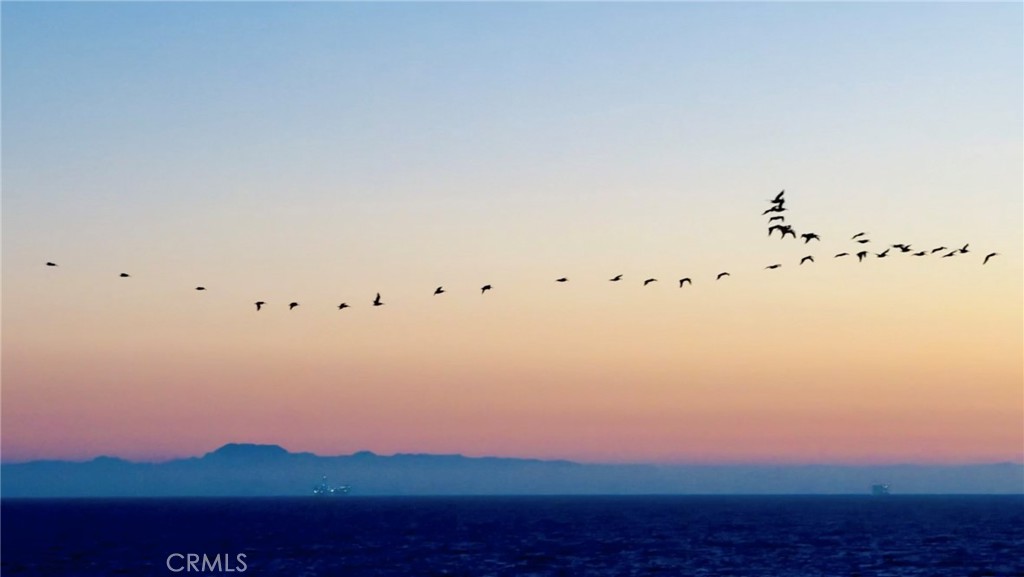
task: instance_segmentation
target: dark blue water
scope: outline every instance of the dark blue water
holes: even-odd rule
[[[726,576],[1024,576],[1024,496],[764,497],[689,497],[541,497],[194,499],[6,500],[0,503],[1,574],[5,575],[192,575],[485,576],[631,576],[635,575]],[[221,557],[220,571],[170,571],[166,562],[173,553],[171,568],[184,569],[186,553]]]

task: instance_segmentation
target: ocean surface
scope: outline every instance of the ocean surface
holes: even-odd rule
[[[842,496],[483,497],[368,497],[15,500],[0,500],[1,575],[64,576],[133,575],[428,576],[638,576],[643,575],[718,576],[924,576],[933,577],[1024,576],[1024,496],[896,496]],[[205,555],[213,571],[187,567],[187,554]]]

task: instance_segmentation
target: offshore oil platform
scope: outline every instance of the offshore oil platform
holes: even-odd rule
[[[317,496],[345,496],[349,494],[351,490],[351,486],[347,485],[340,485],[332,487],[328,483],[326,474],[322,478],[321,482],[313,487],[313,494]]]

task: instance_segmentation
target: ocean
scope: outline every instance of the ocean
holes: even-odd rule
[[[7,499],[0,502],[1,575],[64,576],[148,575],[413,576],[770,576],[783,577],[836,576],[1024,577],[1024,496],[847,496],[359,497],[128,499]]]

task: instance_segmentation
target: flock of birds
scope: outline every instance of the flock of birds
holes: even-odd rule
[[[805,245],[813,241],[821,241],[820,235],[811,231],[798,235],[791,225],[786,224],[786,218],[782,213],[788,210],[785,206],[785,190],[781,190],[774,198],[769,200],[770,207],[763,212],[761,216],[768,216],[768,236],[772,237],[777,230],[783,240],[788,236],[803,239]],[[873,254],[877,258],[887,258],[891,249],[898,249],[900,253],[910,253],[917,258],[945,251],[941,258],[949,258],[969,253],[969,243],[959,248],[949,248],[945,246],[922,250],[914,250],[910,244],[898,243]],[[862,246],[871,242],[866,232],[858,232],[852,236],[850,240]],[[867,250],[863,249],[854,253],[860,263],[872,253]],[[798,266],[815,262],[813,254],[800,258]],[[679,288],[694,283],[689,276],[678,279]],[[385,304],[381,299],[379,291],[372,302],[372,306],[381,306]],[[990,252],[984,258],[981,264],[986,265],[991,258],[1000,255],[996,252]],[[774,270],[782,267],[781,262],[766,265],[765,269]],[[715,276],[716,281],[732,275],[724,270]],[[620,282],[624,278],[621,273],[607,280],[611,282]],[[446,293],[443,286],[439,286],[433,291],[434,296]],[[839,252],[832,258],[851,257],[851,252]],[[492,284],[485,284],[480,289],[482,295],[492,289]],[[648,278],[643,281],[643,287],[658,281],[658,278]],[[267,303],[261,300],[254,303],[257,311],[261,310]],[[349,304],[343,302],[336,306],[340,310],[351,308]],[[288,304],[288,309],[292,310],[301,304],[294,301]],[[565,283],[570,279],[565,277],[559,277],[554,282]],[[45,262],[47,267],[58,267],[56,262]],[[130,278],[130,274],[121,272],[119,278]],[[197,286],[195,291],[205,291],[207,287]]]
[[[798,237],[791,225],[785,224],[785,216],[780,214],[786,211],[785,204],[785,190],[781,190],[770,202],[771,206],[763,212],[761,216],[770,215],[768,222],[768,236],[771,237],[775,231],[779,231],[783,240],[790,234],[794,240]],[[887,258],[891,249],[898,249],[902,253],[912,253],[916,258],[945,251],[949,251],[941,257],[946,258],[969,253],[969,242],[960,248],[951,249],[945,246],[941,246],[928,250],[916,250],[912,248],[911,244],[898,243],[885,248],[882,252],[874,253],[877,258]],[[861,245],[871,243],[866,232],[858,232],[849,239]],[[804,240],[805,245],[813,240],[820,241],[820,236],[812,231],[798,235]],[[867,250],[861,250],[855,253],[859,263],[872,254]],[[813,254],[800,258],[799,265],[809,262],[814,262]],[[989,260],[1000,253],[990,252],[984,258],[982,264],[987,264]],[[850,256],[851,252],[839,252],[832,258],[837,258]],[[781,268],[781,263],[767,265],[766,269],[774,269]]]

